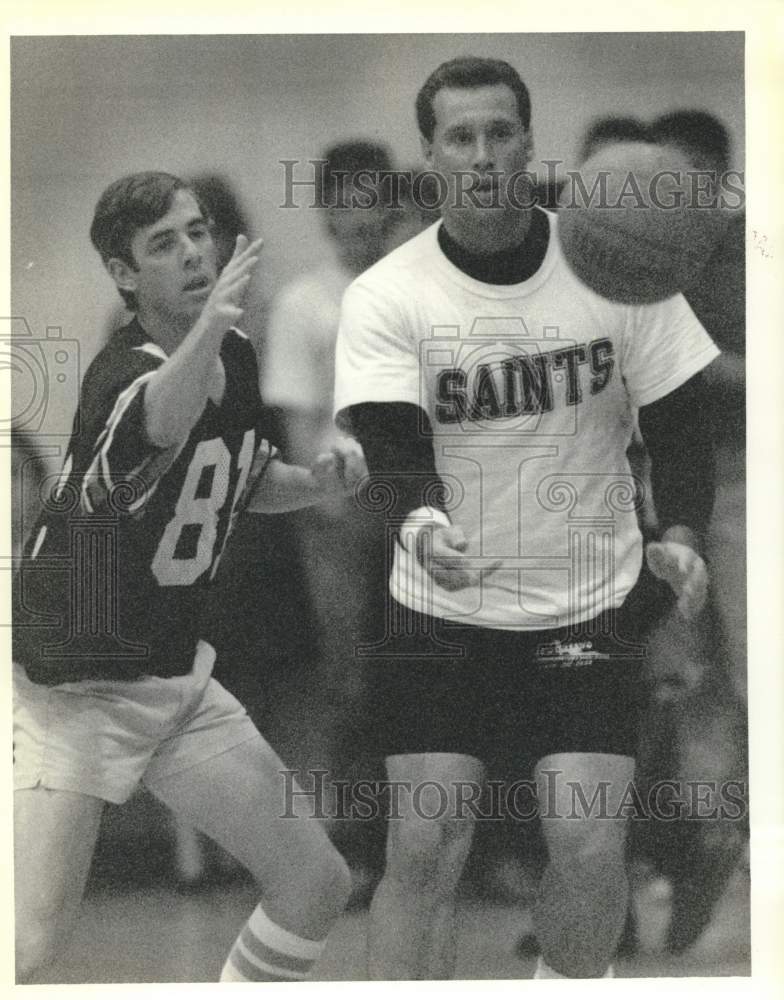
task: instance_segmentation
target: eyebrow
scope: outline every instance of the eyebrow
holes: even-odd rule
[[[169,236],[176,233],[175,227],[170,227],[153,233],[147,238],[146,245],[148,246]],[[199,214],[190,218],[185,225],[186,229],[199,224],[207,225],[207,220],[203,215]]]

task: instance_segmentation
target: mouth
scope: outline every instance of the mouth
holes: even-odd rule
[[[211,287],[211,280],[206,276],[202,275],[202,276],[195,277],[186,283],[183,287],[185,292],[198,291],[202,291]]]
[[[474,188],[475,191],[482,193],[492,191],[497,188],[499,181],[498,177],[494,176],[484,176],[479,179]]]

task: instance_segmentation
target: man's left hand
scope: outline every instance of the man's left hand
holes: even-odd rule
[[[363,450],[357,442],[347,438],[341,438],[333,445],[330,451],[319,455],[313,464],[312,473],[319,487],[325,496],[353,496],[358,483],[368,475]]]
[[[698,553],[688,545],[672,541],[650,542],[646,547],[646,557],[648,566],[655,576],[667,582],[678,598],[677,607],[687,620],[695,619],[703,609],[707,600],[708,584],[708,575],[706,565]]]

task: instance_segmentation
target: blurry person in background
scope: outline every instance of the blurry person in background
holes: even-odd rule
[[[438,181],[433,172],[420,167],[414,167],[400,172],[394,209],[393,223],[390,227],[385,247],[385,253],[390,252],[440,220],[440,201],[442,194]]]
[[[318,209],[332,247],[331,258],[312,271],[301,275],[283,288],[273,302],[266,332],[262,384],[267,401],[281,410],[289,455],[316,454],[324,441],[331,441],[337,433],[332,422],[332,399],[334,376],[334,350],[342,295],[350,281],[382,257],[387,249],[387,240],[395,224],[394,214],[385,203],[383,184],[379,185],[376,205],[350,207],[353,194],[360,201],[370,200],[360,189],[372,186],[351,181],[361,173],[389,173],[393,166],[387,148],[364,140],[337,143],[324,152],[325,167],[317,183],[316,202],[330,207]]]
[[[647,125],[640,119],[633,116],[605,116],[594,120],[585,133],[581,142],[578,156],[581,164],[588,160],[602,147],[614,143],[636,141],[645,142],[650,141]]]
[[[667,761],[681,781],[747,781],[746,529],[745,492],[745,211],[741,206],[724,209],[726,217],[722,233],[699,275],[682,293],[722,353],[705,369],[706,419],[711,432],[716,470],[715,502],[704,542],[710,572],[711,590],[707,614],[691,629],[678,628],[676,616],[668,614],[651,635],[651,667],[656,682],[648,738],[661,752],[654,778],[667,777]],[[706,819],[657,825],[652,843],[654,863],[671,884],[671,917],[666,940],[666,949],[679,954],[695,943],[710,922],[716,906],[743,857],[748,826],[744,815],[740,820]],[[681,109],[661,115],[649,125],[650,140],[685,152],[694,170],[705,171],[707,183],[719,192],[732,165],[730,139],[725,125],[714,116],[699,109]],[[692,666],[690,672],[675,672],[678,663]],[[661,744],[669,732],[669,750]]]
[[[722,351],[704,370],[704,418],[716,459],[715,501],[704,541],[712,588],[706,612],[695,622],[687,622],[675,610],[665,588],[653,587],[648,606],[649,652],[647,670],[651,693],[642,729],[636,779],[643,797],[658,781],[745,782],[747,775],[745,529],[745,214],[741,207],[729,211],[720,237],[699,275],[683,293],[699,320]],[[628,954],[638,948],[637,929],[657,902],[670,908],[661,948],[678,955],[694,945],[709,924],[717,904],[742,859],[747,829],[744,816],[738,819],[681,820],[631,824],[630,853],[639,876],[635,903],[620,950]],[[717,118],[699,109],[668,112],[647,123],[631,117],[600,119],[589,128],[581,144],[581,164],[605,144],[639,141],[674,147],[718,189],[730,166],[730,141],[726,128]],[[658,517],[650,496],[650,467],[642,437],[636,432],[629,455],[633,470],[646,484],[646,500],[639,513],[645,538],[655,537]],[[536,954],[539,947],[531,934],[521,940],[520,953]]]
[[[317,180],[317,211],[331,244],[331,259],[287,284],[272,302],[262,356],[262,390],[266,403],[277,410],[284,453],[293,462],[317,453],[339,437],[332,420],[335,345],[342,295],[352,280],[384,255],[402,212],[393,208],[383,176],[392,172],[392,156],[385,146],[363,139],[335,143],[323,153],[324,166]],[[308,722],[297,755],[336,768],[373,769],[373,763],[356,760],[353,735],[362,709],[362,660],[355,660],[356,646],[369,640],[369,629],[379,616],[372,602],[382,590],[383,561],[377,519],[353,499],[340,499],[285,518],[296,537],[297,558],[315,619],[316,668],[298,690],[297,717]],[[383,852],[383,833],[367,824],[340,823],[331,831],[355,868],[366,868],[373,842]],[[370,206],[367,191],[375,187],[376,199]]]

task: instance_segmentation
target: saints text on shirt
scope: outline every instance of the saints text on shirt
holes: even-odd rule
[[[585,394],[596,395],[605,389],[612,377],[615,366],[615,350],[610,338],[602,337],[586,343],[566,343],[557,340],[554,349],[543,351],[532,345],[525,350],[515,349],[509,344],[490,348],[486,342],[472,352],[464,341],[455,363],[441,368],[434,374],[435,420],[440,424],[491,420],[503,420],[533,414],[543,414],[564,406],[575,406],[582,402]]]

